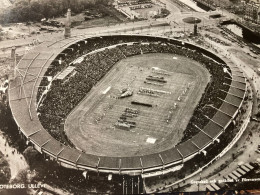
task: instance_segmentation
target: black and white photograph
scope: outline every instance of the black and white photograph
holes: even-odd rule
[[[137,195],[141,194],[204,195],[235,195],[260,194],[260,0],[0,0],[0,195]]]

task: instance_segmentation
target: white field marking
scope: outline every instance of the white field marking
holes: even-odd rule
[[[111,87],[110,85],[107,89],[102,92],[102,94],[106,94],[111,88]]]
[[[80,63],[84,61],[84,57],[82,56],[78,58],[71,63],[74,64]]]
[[[157,70],[162,70],[160,68],[156,67],[152,67],[152,69]]]
[[[156,141],[156,139],[154,138],[148,137],[146,141],[147,143],[154,144]]]
[[[63,80],[66,76],[70,74],[75,68],[74,66],[68,66],[67,68],[60,73],[57,77],[57,79]]]

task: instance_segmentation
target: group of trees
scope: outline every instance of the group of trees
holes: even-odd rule
[[[0,182],[1,184],[5,184],[9,182],[8,181],[10,180],[11,175],[9,165],[3,154],[3,153],[0,152],[0,171],[1,169],[0,174]]]
[[[88,8],[98,7],[100,4],[108,6],[113,2],[110,0],[54,0],[56,1],[50,0],[19,0],[14,3],[12,7],[3,11],[0,15],[0,23],[5,24],[3,23],[22,22],[35,21],[39,21],[43,18],[51,18],[60,16],[64,15],[69,7],[71,8],[73,13],[79,13]]]

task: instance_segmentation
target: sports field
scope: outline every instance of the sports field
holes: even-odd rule
[[[209,75],[208,71],[195,61],[184,57],[171,54],[145,54],[124,59],[117,63],[87,95],[83,101],[78,105],[68,117],[65,124],[65,132],[74,145],[87,153],[104,156],[130,156],[143,155],[161,151],[172,147],[178,143],[181,139],[188,122],[192,115],[193,111],[200,99],[209,80]],[[126,108],[138,110],[138,114],[133,117],[127,117],[127,121],[135,122],[136,126],[129,128],[122,128],[115,125],[119,119],[125,112]],[[164,77],[165,83],[151,82],[150,84],[144,83],[149,76],[155,77]],[[138,94],[141,87],[157,91],[156,96],[144,93]],[[122,95],[124,88],[133,92],[132,96],[121,98],[117,98]],[[151,107],[140,105],[132,105],[131,101],[146,103],[151,105]],[[159,74],[151,70],[155,67],[165,74]]]

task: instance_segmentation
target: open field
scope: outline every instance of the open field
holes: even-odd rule
[[[74,110],[68,117],[65,124],[65,131],[69,138],[77,147],[90,154],[100,155],[121,156],[129,156],[142,155],[161,151],[174,146],[181,140],[182,134],[185,129],[194,109],[199,101],[204,90],[209,80],[209,75],[206,69],[196,62],[181,56],[174,56],[171,54],[146,54],[128,58],[118,62],[100,82],[90,91],[86,97]],[[127,131],[114,126],[118,119],[124,112],[127,107],[138,109],[139,113],[137,117],[129,118],[127,120],[136,122],[136,127]],[[148,88],[170,92],[172,94],[161,94],[157,97],[145,95],[137,94],[140,87]],[[167,83],[162,86],[147,84],[143,83],[149,75],[164,77]],[[120,96],[120,90],[127,87],[133,90],[133,96],[120,99],[114,98]],[[152,73],[152,67],[156,67],[166,70],[171,75],[163,75]],[[137,101],[151,104],[152,108],[138,105],[132,105],[130,101]],[[173,110],[173,114],[171,120],[167,123],[167,117],[171,108],[174,107],[174,103],[177,103],[177,108]],[[147,138],[152,138],[156,139],[155,144],[146,142]],[[192,83],[184,96],[183,91],[188,85],[188,83]],[[177,101],[179,96],[181,96],[181,101]]]

